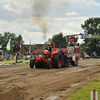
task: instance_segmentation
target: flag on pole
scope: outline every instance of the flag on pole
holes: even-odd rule
[[[21,37],[20,44],[20,51],[21,53],[21,49],[22,39]]]
[[[10,50],[11,44],[10,45],[11,39],[12,38],[10,38],[7,44],[7,50]]]

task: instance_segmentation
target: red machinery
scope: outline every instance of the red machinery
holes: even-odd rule
[[[30,62],[30,68],[33,68],[35,63],[35,68],[40,68],[45,67],[49,69],[51,68],[51,66],[55,68],[60,68],[66,66],[68,66],[69,62],[70,63],[75,66],[79,65],[78,64],[78,60],[80,59],[80,47],[76,46],[78,47],[74,46],[69,46],[66,48],[58,49],[60,48],[55,48],[55,43],[51,41],[48,41],[43,44],[45,45],[47,43],[53,43],[53,48],[51,53],[51,57],[49,57],[49,51],[47,50],[36,50],[36,54],[35,59],[31,59]]]

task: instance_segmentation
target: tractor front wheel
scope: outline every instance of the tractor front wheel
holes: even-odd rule
[[[30,62],[30,68],[33,68],[34,66],[34,64],[35,60],[33,59],[31,59]]]
[[[50,58],[49,60],[48,58],[46,68],[49,69],[51,69],[52,62]]]

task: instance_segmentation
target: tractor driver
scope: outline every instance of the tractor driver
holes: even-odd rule
[[[51,48],[49,44],[48,43],[46,50],[50,51],[49,52],[49,58],[51,55]]]

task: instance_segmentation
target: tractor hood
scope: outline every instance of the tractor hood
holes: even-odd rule
[[[36,50],[36,53],[43,53],[43,50]]]
[[[45,54],[49,54],[49,52],[50,51],[46,50],[42,52]]]

